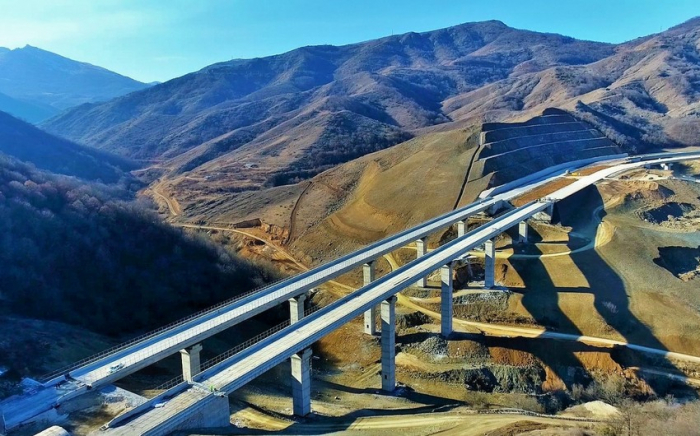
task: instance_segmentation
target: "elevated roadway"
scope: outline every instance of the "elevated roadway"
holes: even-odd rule
[[[179,428],[199,409],[204,407],[217,396],[230,394],[254,379],[306,349],[323,337],[373,307],[383,302],[432,272],[456,260],[467,256],[472,249],[486,243],[505,231],[551,207],[552,203],[570,196],[606,177],[616,173],[644,165],[700,158],[700,152],[688,155],[658,158],[648,161],[622,163],[583,177],[551,194],[545,199],[533,202],[513,210],[396,270],[290,326],[195,376],[195,381],[212,390],[208,396],[202,397],[201,389],[191,387],[160,408],[146,409],[144,413],[117,427],[110,430],[109,434],[129,434],[162,435]]]
[[[4,401],[0,406],[3,411],[8,429],[14,428],[37,414],[78,395],[86,390],[111,383],[275,306],[283,303],[349,271],[410,243],[518,196],[531,189],[559,177],[564,171],[559,171],[531,183],[485,199],[441,216],[321,266],[246,296],[227,303],[121,348],[105,356],[70,370],[71,383],[62,374],[50,380],[39,393]],[[644,156],[634,158],[634,162],[615,161],[616,165],[584,177],[552,194],[545,201],[532,203],[512,211],[447,245],[426,255],[401,269],[359,290],[325,309],[283,331],[288,346],[282,350],[280,344],[274,345],[281,332],[237,355],[231,359],[249,358],[231,363],[224,368],[219,364],[196,378],[229,393],[266,370],[254,370],[253,367],[268,368],[274,366],[359,314],[414,283],[411,278],[418,279],[451,261],[465,255],[471,249],[491,239],[509,228],[548,208],[556,201],[567,197],[607,176],[644,165],[700,158],[700,153],[686,153],[682,155],[664,155],[645,160]],[[270,356],[270,363],[262,362]]]

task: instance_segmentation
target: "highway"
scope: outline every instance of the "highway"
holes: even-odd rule
[[[0,403],[0,408],[4,411],[7,427],[11,429],[40,412],[80,394],[90,386],[97,387],[111,383],[262,312],[285,302],[290,298],[301,294],[363,264],[457,222],[559,177],[558,173],[537,182],[480,201],[441,216],[321,266],[219,307],[128,346],[91,363],[72,370],[70,374],[78,382],[69,386],[59,384],[65,379],[61,375],[50,381],[41,393],[13,399]],[[292,327],[297,342],[286,337],[285,342],[303,348],[354,317],[411,284],[411,277],[417,279],[447,262],[465,255],[473,248],[549,206],[550,202],[535,202],[512,211],[467,235],[424,256],[403,268],[346,297]],[[232,391],[293,354],[292,348],[281,350],[263,349],[267,354],[250,356],[254,358],[231,364],[234,369],[214,375],[207,382],[227,392]],[[651,163],[668,162],[700,158],[700,152],[681,155],[662,156],[655,160],[620,164],[584,177],[548,197],[552,202],[567,197],[605,177],[621,171]],[[273,340],[288,328],[232,358],[246,355]],[[199,375],[198,380],[220,367],[222,363]],[[110,371],[110,367],[116,364],[124,365],[117,372]],[[332,308],[338,310],[330,314],[324,312]],[[271,358],[269,362],[260,360],[267,356]],[[166,413],[167,407],[159,410]]]
[[[0,410],[4,412],[7,428],[12,429],[42,412],[50,409],[56,405],[82,394],[90,388],[97,388],[114,382],[179,351],[231,327],[309,290],[406,245],[498,204],[563,175],[564,169],[539,180],[493,197],[484,199],[438,217],[323,265],[217,307],[127,345],[83,365],[70,369],[70,375],[75,382],[67,383],[63,372],[50,380],[36,393],[8,399],[0,403]],[[117,372],[109,369],[114,365],[121,365]]]
[[[581,190],[610,175],[647,164],[700,158],[700,153],[693,153],[691,158],[687,155],[661,158],[651,161],[626,163],[606,168],[581,178],[549,195],[546,201],[536,201],[511,211],[449,243],[442,246],[322,309],[197,375],[194,380],[202,385],[229,394],[288,359],[294,354],[306,349],[326,335],[390,297],[413,284],[419,279],[454,260],[468,255],[469,251],[549,207],[552,201],[557,201],[572,195]],[[205,407],[207,399],[202,397],[201,389],[191,388],[158,409],[151,409],[122,426],[110,430],[110,434],[162,434],[173,429],[197,408]]]

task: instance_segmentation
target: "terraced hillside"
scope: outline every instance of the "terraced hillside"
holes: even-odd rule
[[[490,186],[497,186],[543,169],[571,161],[621,153],[620,149],[609,139],[590,125],[577,119],[564,111],[548,110],[542,115],[521,123],[484,123],[480,135],[480,146],[469,174],[468,182],[476,182],[483,178],[488,178]]]
[[[466,129],[430,133],[328,170],[309,180],[290,185],[274,187],[252,192],[235,192],[222,196],[215,183],[208,181],[208,191],[200,191],[194,196],[191,177],[181,176],[159,186],[162,194],[177,201],[183,212],[175,220],[211,224],[220,227],[247,223],[246,230],[280,245],[286,245],[296,257],[308,264],[336,257],[474,200],[485,189],[511,181],[557,164],[598,156],[620,154],[620,149],[598,131],[567,113],[550,109],[541,115],[523,122],[476,125]]]

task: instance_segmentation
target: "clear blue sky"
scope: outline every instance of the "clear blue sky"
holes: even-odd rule
[[[30,44],[79,60],[102,66],[143,81],[167,80],[216,62],[237,58],[259,57],[284,52],[300,46],[323,44],[346,44],[409,31],[425,31],[472,21],[498,19],[512,27],[563,34],[577,38],[610,42],[620,42],[664,30],[700,14],[700,0],[352,0],[0,0],[0,46],[15,48]]]

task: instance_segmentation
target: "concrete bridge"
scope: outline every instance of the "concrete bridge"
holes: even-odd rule
[[[294,413],[302,416],[310,412],[311,344],[357,316],[364,314],[366,333],[375,334],[374,316],[377,306],[381,310],[382,386],[387,392],[394,389],[395,294],[412,285],[424,286],[427,275],[439,268],[442,272],[442,334],[448,337],[452,330],[452,263],[466,256],[471,249],[484,245],[486,261],[486,288],[494,285],[495,252],[494,239],[509,228],[518,226],[521,240],[527,241],[527,219],[551,219],[554,203],[612,174],[649,164],[700,158],[700,153],[636,156],[632,161],[607,161],[614,166],[582,178],[539,201],[514,209],[469,233],[465,232],[466,219],[477,213],[496,210],[507,201],[537,186],[557,178],[565,171],[544,175],[539,179],[451,212],[364,248],[334,261],[261,290],[222,304],[93,359],[49,380],[34,394],[7,400],[0,404],[8,431],[51,409],[91,389],[109,384],[170,355],[181,352],[184,382],[107,424],[107,433],[161,435],[179,429],[228,425],[228,404],[227,395],[278,364],[290,359],[292,364]],[[199,350],[201,341],[268,309],[286,302],[290,304],[290,326],[200,373]],[[303,308],[306,292],[357,267],[364,268],[364,287],[305,318]],[[374,262],[383,255],[413,242],[417,244],[417,260],[377,280],[374,276]],[[458,239],[426,254],[425,238],[432,233],[455,224],[458,229]]]

